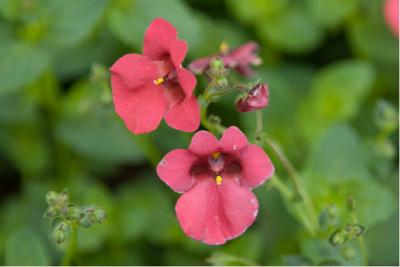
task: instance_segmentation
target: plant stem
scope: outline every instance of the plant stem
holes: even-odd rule
[[[62,261],[62,265],[65,266],[70,266],[76,249],[77,241],[77,227],[75,223],[72,223],[71,226],[71,233],[69,238],[69,242],[64,257]]]
[[[311,199],[308,194],[305,188],[297,174],[293,166],[290,161],[285,154],[282,149],[265,134],[263,140],[272,150],[277,157],[281,164],[288,174],[288,176],[292,182],[295,192],[294,199],[300,198],[304,205],[306,211],[308,215],[308,218],[305,218],[302,210],[297,207],[293,210],[299,211],[295,213],[297,213],[300,219],[306,227],[313,235],[317,232],[318,228],[318,221]],[[256,112],[256,133],[261,133],[263,130],[263,114],[261,109]],[[282,196],[286,197],[285,195]]]
[[[366,267],[368,264],[368,253],[367,249],[363,235],[362,235],[358,237],[358,242],[361,252],[363,259],[363,263]],[[354,209],[351,210],[351,215],[353,223],[357,224],[359,223],[357,217],[357,216]]]
[[[258,133],[262,132],[263,128],[263,115],[262,110],[257,110],[256,113],[256,133]]]

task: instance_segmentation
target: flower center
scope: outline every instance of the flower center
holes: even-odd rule
[[[161,77],[159,78],[155,80],[154,79],[154,84],[159,85],[163,83],[165,81],[163,77]]]
[[[219,185],[222,183],[222,176],[218,175],[215,177],[216,184]]]
[[[221,154],[220,152],[213,152],[211,156],[214,160],[217,160]]]

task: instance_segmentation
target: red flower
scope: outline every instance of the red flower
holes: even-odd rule
[[[236,104],[236,109],[240,112],[248,112],[253,111],[264,108],[268,105],[269,97],[268,86],[265,84],[258,84],[252,88],[246,95],[239,99],[239,100]]]
[[[193,93],[196,83],[196,78],[191,72],[183,68],[181,64],[187,52],[186,42],[177,38],[177,31],[170,23],[161,18],[157,18],[150,25],[145,34],[144,40],[143,55],[137,54],[128,54],[121,57],[111,68],[111,80],[114,104],[116,112],[122,119],[129,130],[136,134],[151,132],[157,128],[163,116],[169,126],[178,130],[189,132],[194,131],[199,127],[200,119],[199,105]]]
[[[157,166],[157,173],[162,180],[176,192],[185,192],[178,200],[175,208],[179,222],[185,234],[196,240],[200,240],[208,244],[221,244],[242,234],[254,221],[258,212],[258,202],[251,190],[261,184],[274,173],[274,167],[262,148],[256,145],[249,144],[245,135],[237,127],[229,127],[219,141],[210,133],[206,131],[200,131],[195,134],[188,149],[177,149],[169,152]]]
[[[259,65],[262,63],[261,59],[257,55],[258,45],[254,42],[249,42],[232,51],[225,51],[217,56],[221,58],[224,62],[226,68],[235,69],[239,73],[244,76],[252,76],[254,73],[250,66],[251,65]],[[189,69],[193,72],[197,74],[201,74],[205,72],[209,67],[210,60],[215,56],[203,58],[196,60],[189,64]]]
[[[386,22],[390,29],[394,34],[397,37],[399,37],[399,0],[386,0],[384,4],[384,13]]]

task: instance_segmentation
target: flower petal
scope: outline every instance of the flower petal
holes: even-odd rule
[[[206,58],[201,58],[191,62],[188,67],[190,71],[191,71],[196,74],[202,74],[209,68],[210,60],[213,58],[211,57],[204,57]]]
[[[174,26],[163,18],[157,18],[153,20],[153,21],[147,29],[145,33],[144,40],[143,54],[153,60],[160,60],[164,59],[166,55],[170,54],[170,45],[171,41],[177,39],[177,32]]]
[[[258,212],[258,202],[254,194],[249,190],[238,185],[233,179],[227,178],[223,178],[222,182],[219,186],[213,179],[203,179],[198,181],[190,190],[186,192],[179,198],[175,208],[178,220],[185,234],[196,240],[200,240],[207,244],[218,245],[223,244],[228,240],[232,239],[242,234],[254,221]]]
[[[186,96],[188,97],[192,95],[195,88],[197,82],[196,78],[193,73],[183,68],[178,68],[177,71],[177,75],[179,83],[179,84],[182,88]]]
[[[178,130],[188,132],[192,132],[198,129],[200,124],[200,110],[199,105],[195,96],[191,96],[190,98],[186,99],[178,105],[172,108],[166,113],[165,118],[166,123],[171,127]]]
[[[122,118],[127,128],[135,134],[139,134],[151,132],[157,128],[166,110],[167,105],[162,90],[157,86],[151,84],[146,87],[135,91],[129,91],[129,88],[121,88],[113,86],[113,99],[116,113]]]
[[[248,146],[248,141],[246,137],[240,130],[240,129],[234,126],[230,127],[224,131],[223,135],[219,142],[224,152],[236,152],[242,149],[247,146]]]
[[[190,188],[194,181],[190,174],[190,170],[192,165],[198,158],[192,153],[184,149],[175,149],[167,154],[160,162],[157,166],[157,173],[160,178],[170,187],[177,192],[183,192]]]
[[[241,175],[240,182],[241,184],[250,188],[254,188],[258,186],[273,175],[274,171],[274,167],[271,161],[267,155],[262,148],[254,144],[250,144],[238,153],[241,163]]]
[[[187,44],[185,41],[177,39],[175,39],[170,42],[170,54],[171,60],[177,69],[182,67],[181,65],[187,53],[188,47],[187,49]]]
[[[188,149],[194,153],[200,155],[204,156],[208,156],[212,154],[213,152],[217,152],[220,150],[220,146],[218,141],[215,137],[214,135],[207,131],[202,130],[195,133],[193,137]]]
[[[137,54],[126,54],[120,58],[114,63],[110,69],[111,73],[111,81],[112,85],[113,93],[120,94],[125,94],[130,92],[135,89],[138,89],[148,83],[153,81],[157,78],[158,74],[158,69],[157,65],[152,62],[144,56]]]

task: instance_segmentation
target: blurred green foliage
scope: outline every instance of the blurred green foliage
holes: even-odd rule
[[[78,252],[73,263],[80,265],[242,265],[363,264],[357,241],[351,241],[341,248],[329,245],[329,236],[336,229],[353,221],[346,204],[349,196],[355,198],[355,210],[359,223],[366,227],[365,237],[371,265],[398,265],[399,235],[398,188],[398,41],[389,31],[384,23],[381,0],[230,0],[223,1],[171,0],[0,0],[0,263],[12,265],[36,265],[59,264],[63,249],[49,240],[50,226],[42,217],[46,207],[44,198],[47,191],[68,188],[77,203],[92,203],[105,209],[109,217],[104,225],[96,225],[78,233]],[[174,204],[178,196],[157,178],[152,164],[170,149],[187,146],[191,135],[177,132],[162,124],[158,130],[147,136],[133,136],[114,113],[110,94],[108,69],[117,58],[126,53],[141,51],[144,31],[152,20],[159,15],[172,22],[189,45],[188,62],[198,57],[218,53],[218,46],[224,40],[234,47],[251,40],[259,42],[264,63],[255,76],[270,85],[270,104],[264,111],[265,130],[277,140],[293,162],[311,195],[316,211],[320,216],[320,233],[313,237],[299,224],[289,208],[292,203],[283,202],[277,191],[267,185],[255,190],[260,200],[260,212],[256,223],[240,238],[218,247],[203,245],[184,236],[175,217]],[[239,125],[254,142],[254,113],[238,114],[234,111],[232,95],[211,106],[211,113],[221,117],[225,125]],[[277,174],[286,178],[286,174],[277,163]],[[198,92],[206,82],[200,78]]]

